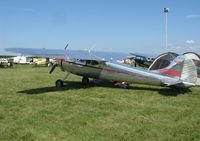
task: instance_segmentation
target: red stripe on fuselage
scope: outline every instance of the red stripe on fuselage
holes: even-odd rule
[[[55,58],[56,61],[62,61],[66,63],[71,63],[68,61],[63,58]]]
[[[55,58],[55,60],[59,61],[62,60],[66,60],[63,58]]]
[[[179,77],[181,76],[181,72],[175,70],[169,69],[163,69],[158,71],[161,73],[164,73],[165,74],[174,76]]]
[[[109,72],[122,73],[120,74],[132,75],[127,72],[124,72],[119,70],[115,70],[106,68],[101,68],[104,70]]]

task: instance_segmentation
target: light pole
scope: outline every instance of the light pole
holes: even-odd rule
[[[167,51],[168,47],[168,17],[167,17],[169,10],[169,8],[164,8],[165,18],[165,51]]]

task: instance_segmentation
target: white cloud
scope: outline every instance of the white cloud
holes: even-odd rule
[[[195,50],[197,48],[197,44],[194,40],[190,39],[191,40],[186,40],[187,47],[191,50]]]
[[[170,43],[169,42],[168,47],[174,50],[178,50],[182,48],[181,47],[180,45],[175,45]]]
[[[200,14],[190,14],[192,15],[187,15],[186,18],[200,18]]]
[[[195,44],[195,41],[193,40],[186,40],[186,44],[191,45]]]
[[[171,51],[176,53],[181,54],[185,52],[191,51],[199,53],[200,51],[200,45],[198,41],[195,41],[191,39],[189,39],[184,42],[178,44],[170,43],[168,45],[168,51]]]

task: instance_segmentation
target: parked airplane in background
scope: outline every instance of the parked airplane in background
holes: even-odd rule
[[[0,68],[2,68],[13,67],[13,59],[4,58],[0,58]]]
[[[147,68],[153,63],[154,59],[153,57],[147,57],[146,55],[142,55],[134,53],[129,53],[131,54],[122,60],[117,62],[122,63],[123,63],[128,65],[136,67],[140,67]]]
[[[9,55],[0,55],[0,68],[14,67],[13,66],[13,57],[15,56]]]
[[[195,84],[197,79],[197,75],[196,68],[193,61],[190,59],[188,59],[184,56],[177,56],[179,57],[175,58],[169,66],[163,69],[155,70],[153,71],[143,70],[136,68],[130,67],[126,65],[118,64],[106,61],[98,60],[71,59],[57,59],[56,63],[53,65],[49,73],[51,74],[58,65],[60,67],[62,71],[66,71],[67,72],[63,79],[61,81],[60,79],[56,81],[56,87],[62,87],[64,82],[68,77],[71,73],[77,75],[82,76],[82,83],[86,86],[89,82],[89,78],[93,78],[98,79],[112,81],[124,82],[133,83],[140,83],[150,85],[168,86],[171,87],[188,88],[196,85]]]
[[[32,60],[32,58],[27,56],[15,56],[17,57],[13,57],[14,63],[19,64],[30,64],[30,63]]]
[[[40,65],[41,66],[42,65],[47,66],[51,65],[49,64],[51,63],[49,58],[47,57],[38,57],[34,56],[36,57],[32,57],[31,64],[34,64],[36,66]]]

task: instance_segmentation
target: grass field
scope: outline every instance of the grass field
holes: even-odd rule
[[[63,77],[63,74],[58,68],[52,75],[48,74],[49,68],[44,67],[22,66],[17,66],[12,69],[0,69],[0,140],[4,141],[9,140],[19,141],[40,140],[55,140],[82,141],[95,140],[102,141],[153,140],[151,141],[160,140],[184,140],[182,141],[200,140],[200,88],[192,88],[190,92],[178,91],[167,88],[141,85],[135,84],[133,88],[127,89],[116,87],[110,84],[95,84],[85,87],[80,84],[81,77],[71,75],[66,86],[62,88],[55,88],[54,84],[56,80]]]

